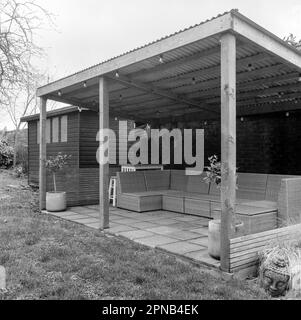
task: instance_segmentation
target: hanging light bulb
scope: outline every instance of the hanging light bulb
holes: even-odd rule
[[[164,63],[163,59],[163,55],[160,55],[159,57],[159,61],[161,64]]]
[[[290,115],[290,113],[288,112],[286,112],[286,117],[289,117]]]
[[[248,71],[252,71],[253,67],[253,66],[250,62],[247,67]]]
[[[115,77],[118,78],[120,77],[118,69],[115,74]]]
[[[301,73],[299,73],[299,76],[298,81],[301,82]]]
[[[240,119],[242,123],[244,121],[244,117],[242,117]]]
[[[58,96],[62,96],[62,93],[60,89],[58,92]]]
[[[87,83],[88,82],[84,81],[83,86],[85,88],[87,88]]]

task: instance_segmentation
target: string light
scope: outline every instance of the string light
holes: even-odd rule
[[[86,81],[84,81],[83,86],[85,88],[87,88],[87,84]]]
[[[118,69],[115,74],[115,77],[118,78],[120,77]]]
[[[298,83],[299,82],[301,82],[301,73],[299,73]]]
[[[290,115],[290,113],[288,112],[286,112],[286,117],[289,117]]]
[[[247,67],[248,69],[248,71],[252,71],[253,67],[253,66],[250,62]]]
[[[240,119],[242,123],[244,121],[244,117],[242,117]]]
[[[58,96],[62,96],[62,93],[59,89],[58,94]]]
[[[163,59],[163,55],[160,55],[159,57],[159,61],[161,64],[164,63]]]

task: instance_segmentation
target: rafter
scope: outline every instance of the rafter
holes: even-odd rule
[[[171,92],[167,90],[163,90],[157,87],[149,85],[147,85],[141,82],[133,81],[129,78],[125,76],[121,75],[119,75],[119,77],[110,76],[109,78],[113,80],[115,79],[115,80],[124,84],[129,87],[134,87],[142,91],[146,92],[163,97],[167,98],[171,100],[191,106],[196,107],[202,110],[207,111],[211,113],[215,113],[214,111],[210,110],[210,108],[204,104],[200,104],[194,100],[190,100],[186,99],[174,94]]]

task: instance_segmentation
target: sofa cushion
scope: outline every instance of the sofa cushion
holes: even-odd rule
[[[245,201],[241,203],[243,205],[261,208],[276,209],[277,209],[277,202],[271,201],[262,200],[262,201]]]
[[[146,189],[149,191],[158,190],[168,190],[170,185],[170,171],[168,170],[162,170],[164,171],[158,170],[147,170],[149,171],[144,171],[146,185]]]
[[[257,200],[263,200],[265,199],[265,195],[267,182],[267,174],[245,173],[238,173],[237,184],[238,184],[237,197],[238,198],[242,199]]]
[[[189,192],[203,194],[208,194],[209,192],[209,184],[204,181],[204,179],[206,175],[204,173],[200,175],[192,175],[188,176],[187,186],[186,191]]]
[[[170,188],[171,190],[186,191],[187,187],[188,177],[185,172],[185,170],[171,170],[171,175],[170,180],[171,178]]]
[[[142,172],[137,171],[135,172],[118,172],[117,174],[119,177],[121,190],[119,191],[122,193],[126,193],[141,192],[146,191],[146,187],[144,173]]]

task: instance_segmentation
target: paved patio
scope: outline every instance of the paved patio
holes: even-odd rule
[[[220,262],[212,258],[208,254],[208,223],[209,219],[172,212],[162,211],[163,210],[143,213],[134,212],[112,207],[110,207],[110,228],[104,232],[125,237],[136,242],[150,247],[159,249],[170,252],[212,267],[220,267]],[[99,223],[98,219],[99,215],[98,209],[98,205],[91,206],[71,207],[67,211],[61,212],[48,212],[49,214],[74,222],[79,223],[91,228],[99,229]]]

